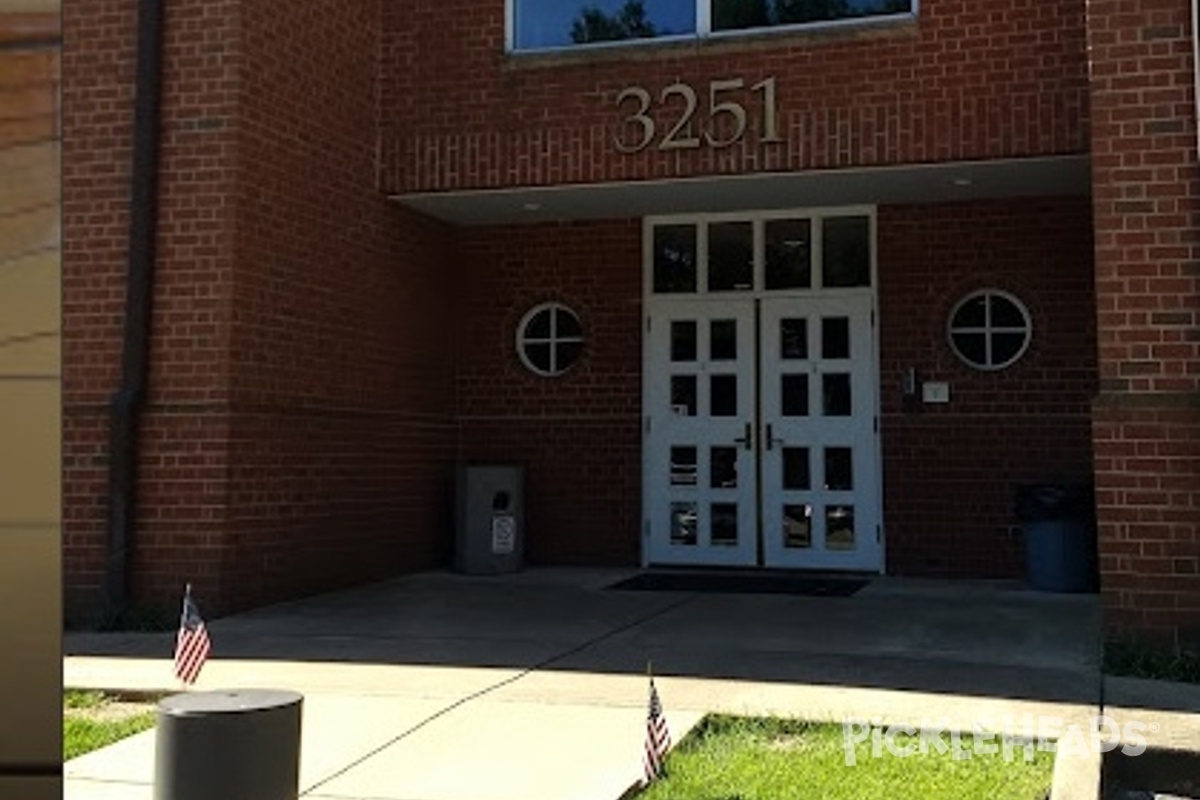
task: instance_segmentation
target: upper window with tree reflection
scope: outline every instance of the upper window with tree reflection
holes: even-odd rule
[[[512,0],[514,7],[515,48],[519,50],[545,49],[664,36],[691,35],[695,33],[695,0]]]
[[[875,16],[912,13],[912,0],[712,0],[712,27],[714,31],[737,30],[804,24]]]
[[[914,12],[916,0],[509,0],[512,10],[510,28],[512,48],[516,50],[541,50],[660,38],[705,37],[713,33],[806,25],[834,21],[909,15]]]

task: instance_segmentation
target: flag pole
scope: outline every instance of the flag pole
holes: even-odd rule
[[[183,610],[181,613],[181,621],[180,630],[177,634],[177,639],[182,633],[183,620],[186,618],[186,609],[188,601],[190,597],[191,587],[190,581],[185,582],[185,594],[183,604]],[[182,692],[187,693],[190,688],[186,680],[179,676],[180,687]]]
[[[183,609],[181,612],[181,620],[179,629],[177,631],[177,646],[183,630],[184,621],[187,616],[186,611],[191,592],[191,584],[188,580],[185,584],[185,594],[183,604]],[[190,691],[190,686],[186,680],[181,676],[179,676],[180,687],[180,691],[187,693]]]

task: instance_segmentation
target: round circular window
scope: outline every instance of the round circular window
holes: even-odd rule
[[[578,316],[570,309],[559,303],[552,302],[538,305],[526,313],[517,328],[517,351],[521,360],[528,369],[541,376],[554,376],[562,373],[578,362],[583,346],[582,328]]]
[[[1000,370],[1016,362],[1025,352],[1032,338],[1032,321],[1026,306],[1012,294],[994,289],[987,289],[971,293],[958,302],[950,314],[948,325],[948,337],[951,348],[960,359],[971,367],[981,370]]]

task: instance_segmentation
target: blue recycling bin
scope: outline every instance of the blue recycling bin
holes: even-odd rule
[[[1025,544],[1027,581],[1032,588],[1043,591],[1065,593],[1098,592],[1097,549],[1093,493],[1091,485],[1036,484],[1018,486],[1016,497],[1016,514],[1022,525]]]

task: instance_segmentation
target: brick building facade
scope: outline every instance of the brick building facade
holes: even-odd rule
[[[140,422],[130,595],[140,603],[172,598],[186,579],[220,612],[447,562],[452,546],[453,467],[460,463],[520,462],[526,468],[526,558],[537,563],[833,567],[903,575],[1020,577],[1025,567],[1012,494],[1021,483],[1095,481],[1104,597],[1113,627],[1178,641],[1194,638],[1200,616],[1200,386],[1200,230],[1192,24],[1187,0],[1041,2],[880,4],[877,16],[717,35],[701,0],[692,34],[593,46],[542,47],[525,26],[536,0],[322,3],[166,1],[148,388]],[[101,595],[112,566],[111,401],[122,380],[139,21],[137,0],[64,3],[64,430],[67,598],[78,609]],[[556,344],[565,315],[538,334],[536,309],[557,302],[578,320],[582,346]],[[534,374],[543,353],[579,358],[557,377]],[[775,326],[808,332],[774,350]],[[717,356],[717,331],[736,331],[734,350]]]

